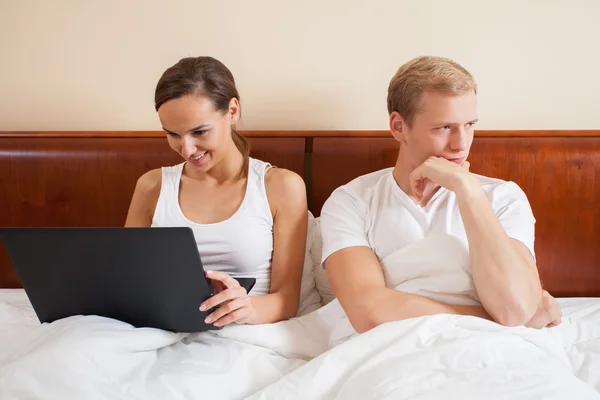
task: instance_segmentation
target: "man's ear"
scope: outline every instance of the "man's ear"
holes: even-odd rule
[[[390,131],[393,137],[398,141],[402,143],[406,141],[406,124],[404,120],[400,114],[396,110],[390,114],[389,121]]]

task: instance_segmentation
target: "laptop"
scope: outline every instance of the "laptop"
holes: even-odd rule
[[[220,329],[211,324],[205,324],[204,320],[214,309],[202,312],[198,306],[214,294],[211,282],[206,276],[192,230],[188,227],[142,228],[20,228],[0,228],[0,239],[3,243],[40,322],[48,323],[73,315],[96,315],[119,320],[137,327],[150,327],[176,332],[198,332]],[[249,292],[257,281],[253,278],[237,278],[238,282]]]

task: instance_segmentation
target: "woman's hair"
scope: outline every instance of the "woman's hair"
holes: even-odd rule
[[[204,96],[210,100],[214,106],[215,110],[225,112],[229,109],[229,104],[232,98],[240,99],[232,72],[222,63],[210,56],[184,58],[165,71],[158,82],[155,91],[155,107],[156,111],[167,101],[179,98],[188,95],[195,95]],[[232,139],[244,158],[243,175],[247,173],[250,143],[232,127]]]
[[[464,67],[449,59],[441,57],[423,56],[414,59],[401,66],[396,73],[389,84],[387,102],[388,111],[390,114],[395,111],[399,113],[410,128],[415,115],[419,111],[422,95],[425,91],[453,95],[461,95],[471,92],[477,93],[477,85],[473,77]]]

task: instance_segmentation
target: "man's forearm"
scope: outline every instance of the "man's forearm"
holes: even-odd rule
[[[492,319],[482,306],[469,306],[453,305],[439,302],[422,296],[406,293],[392,289],[386,288],[378,288],[369,293],[365,293],[362,301],[363,305],[362,310],[357,310],[357,318],[351,318],[354,316],[349,314],[350,320],[357,332],[362,333],[384,323],[428,315],[445,314],[471,315],[487,319]]]
[[[473,279],[480,300],[487,311],[496,321],[504,325],[522,325],[533,316],[537,308],[541,294],[541,287],[536,267],[517,252],[512,241],[508,236],[501,225],[486,195],[479,186],[465,186],[463,190],[456,193],[460,211],[465,228],[469,245],[470,260]]]

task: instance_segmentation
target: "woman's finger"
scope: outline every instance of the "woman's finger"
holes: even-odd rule
[[[209,324],[215,322],[215,323],[224,317],[235,312],[237,310],[241,308],[249,306],[249,298],[238,298],[224,304],[211,314],[205,319],[205,323]]]
[[[227,325],[231,323],[236,322],[240,323],[245,321],[249,317],[251,313],[251,309],[248,307],[241,307],[217,320],[214,324],[215,326],[220,327]]]
[[[238,281],[230,276],[230,275],[222,271],[214,271],[208,270],[210,271],[206,271],[206,276],[212,280],[216,280],[222,282],[227,288],[231,288],[238,287],[240,286]]]
[[[218,306],[223,303],[243,296],[247,295],[246,291],[243,287],[239,287],[234,288],[226,289],[210,298],[201,304],[200,311],[205,311]]]
[[[213,294],[217,294],[223,291],[227,288],[224,283],[221,282],[217,280],[211,280],[213,286],[214,292]]]

